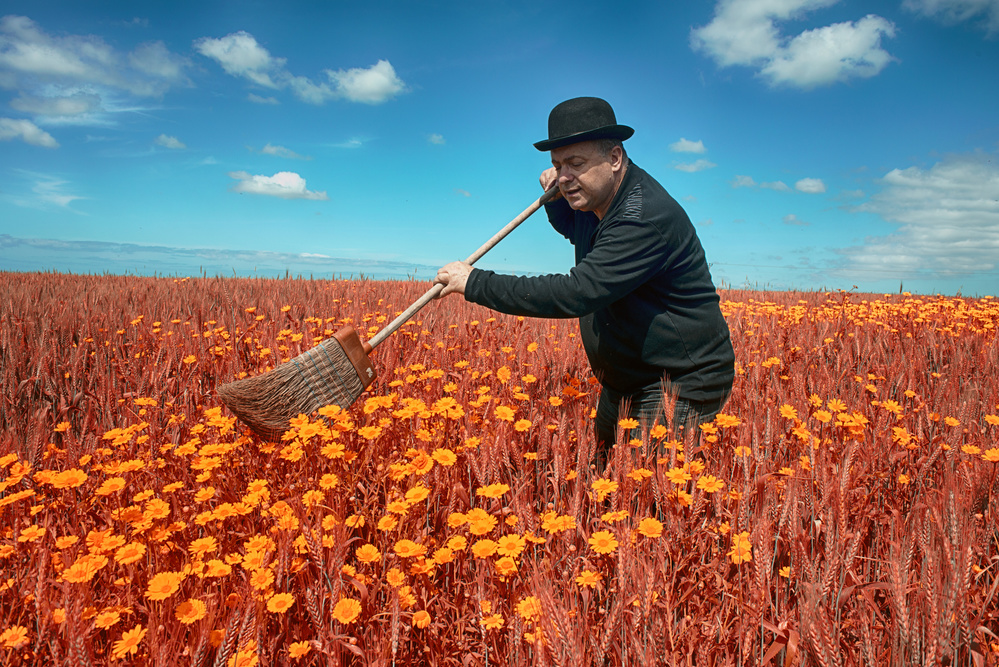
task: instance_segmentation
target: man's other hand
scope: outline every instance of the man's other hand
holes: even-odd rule
[[[452,293],[464,294],[467,280],[472,268],[470,264],[459,261],[455,261],[450,263],[439,269],[434,282],[443,284],[444,288],[438,296],[439,299]]]

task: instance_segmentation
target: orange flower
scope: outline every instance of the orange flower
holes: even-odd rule
[[[448,564],[454,561],[454,551],[447,547],[442,547],[436,550],[435,550],[432,557],[434,562],[440,565]]]
[[[497,419],[503,421],[512,422],[517,409],[504,405],[496,406],[494,413]]]
[[[394,550],[397,555],[403,558],[411,558],[423,556],[427,553],[427,547],[423,545],[407,539],[403,539],[396,542]]]
[[[46,529],[36,525],[32,525],[22,530],[17,539],[18,542],[32,542],[36,541],[46,534]]]
[[[79,541],[79,536],[64,536],[56,539],[55,544],[56,548],[61,549],[65,549],[75,544]]]
[[[720,413],[715,416],[715,424],[720,428],[729,428],[739,426],[742,422],[738,417],[731,415]]]
[[[478,536],[487,534],[493,530],[497,524],[498,520],[481,508],[474,508],[464,515],[469,525],[469,531],[474,535]]]
[[[408,490],[405,495],[405,500],[409,503],[416,503],[426,499],[430,493],[429,489],[425,486],[419,483],[418,485]]]
[[[601,515],[601,520],[608,523],[614,523],[622,520],[626,518],[629,514],[627,510],[621,510],[619,511],[613,511],[607,512]]]
[[[275,580],[274,573],[270,568],[261,568],[254,570],[250,577],[250,583],[255,589],[263,591],[269,588]]]
[[[502,555],[517,558],[526,546],[526,538],[515,534],[501,536],[497,543],[497,552]]]
[[[516,562],[512,557],[506,556],[495,561],[495,566],[498,573],[501,577],[505,577],[510,576],[517,572],[518,568]]]
[[[405,575],[397,568],[391,568],[386,574],[386,580],[389,585],[396,588],[402,586],[405,582]]]
[[[607,479],[601,478],[593,481],[591,486],[598,502],[603,500],[609,494],[617,491],[619,486],[617,482]]]
[[[477,558],[487,558],[492,556],[496,552],[497,544],[495,541],[488,539],[479,539],[472,546],[472,553]]]
[[[94,622],[95,627],[103,629],[109,628],[120,621],[120,613],[113,610],[101,612],[96,618]]]
[[[203,618],[207,612],[206,604],[202,601],[196,598],[192,598],[179,604],[175,609],[175,617],[182,623],[186,625],[191,624]]]
[[[355,555],[360,562],[367,563],[375,562],[380,559],[381,555],[378,549],[372,544],[368,543],[361,546],[355,551]]]
[[[588,542],[593,550],[600,554],[609,554],[614,552],[618,546],[618,541],[612,532],[608,531],[599,531],[592,534],[588,540]]]
[[[386,515],[379,520],[376,526],[379,531],[391,531],[397,526],[398,522],[397,517],[390,515]]]
[[[228,576],[232,571],[232,567],[227,563],[217,559],[208,560],[207,569],[203,576],[212,577],[217,577]]]
[[[295,642],[289,645],[289,653],[290,657],[296,660],[308,654],[311,650],[311,646],[308,641],[298,641],[300,642]]]
[[[103,496],[125,489],[126,483],[123,477],[112,477],[105,480],[99,488],[95,492],[95,494]]]
[[[145,597],[151,600],[163,600],[173,595],[178,590],[184,576],[181,572],[163,572],[155,575],[149,582]]]
[[[122,638],[114,643],[113,647],[112,656],[115,660],[123,658],[127,655],[137,653],[139,644],[146,634],[146,630],[140,625],[136,625],[135,627],[123,633]]]
[[[343,624],[349,624],[355,622],[361,611],[361,605],[358,600],[351,598],[343,598],[338,601],[333,610],[333,618]]]
[[[131,542],[117,549],[115,556],[115,560],[120,564],[125,565],[130,564],[142,559],[146,552],[146,546],[138,542]]]
[[[0,633],[0,640],[5,648],[16,649],[28,644],[28,635],[26,627],[14,625]]]
[[[193,541],[189,546],[188,550],[193,556],[200,557],[217,550],[218,546],[218,542],[216,538],[212,536],[207,536]]]
[[[63,580],[73,583],[81,583],[89,581],[94,577],[99,570],[106,566],[108,562],[108,558],[102,555],[96,554],[89,554],[79,557],[70,567],[63,571],[62,576]]]
[[[618,421],[618,426],[625,430],[629,430],[638,428],[639,423],[636,419],[630,418],[625,418]]]
[[[478,488],[476,491],[476,495],[491,498],[496,498],[500,497],[509,491],[510,487],[505,484],[498,483]]]
[[[501,614],[496,613],[488,616],[484,616],[479,622],[482,627],[489,630],[502,628],[505,622]]]
[[[725,483],[716,477],[709,475],[704,475],[698,479],[696,486],[699,489],[703,490],[706,494],[711,494],[724,489]]]
[[[283,613],[294,605],[295,599],[290,593],[277,593],[269,598],[267,602],[267,609],[272,613]]]
[[[420,610],[413,614],[413,622],[414,626],[421,629],[430,625],[431,618],[428,612],[424,610]]]
[[[448,449],[439,448],[434,450],[431,456],[440,465],[447,467],[453,466],[457,462],[457,457],[452,450]]]
[[[748,531],[744,531],[740,533],[733,535],[732,547],[728,554],[734,564],[738,565],[752,560],[752,546],[749,537]]]
[[[645,537],[654,538],[658,538],[662,535],[663,529],[663,524],[655,518],[651,517],[647,517],[640,522],[637,531]]]
[[[530,621],[540,617],[542,613],[542,609],[540,601],[536,596],[529,596],[517,604],[517,613],[526,621]]]
[[[74,468],[62,472],[55,476],[52,482],[53,486],[58,489],[71,488],[75,488],[81,486],[89,478],[82,470]]]
[[[599,584],[603,577],[601,573],[594,571],[584,570],[575,579],[576,583],[581,587],[595,588]]]

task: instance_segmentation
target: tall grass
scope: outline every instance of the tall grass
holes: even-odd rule
[[[0,388],[0,657],[2,664],[293,665],[677,664],[758,665],[996,664],[997,523],[992,506],[999,455],[996,300],[827,293],[722,292],[738,363],[734,392],[716,422],[675,438],[661,429],[627,434],[600,476],[593,465],[592,413],[599,390],[583,355],[575,322],[506,317],[451,298],[432,304],[374,352],[380,378],[350,411],[327,410],[295,420],[283,442],[254,439],[217,401],[215,388],[237,376],[265,372],[349,324],[370,336],[424,291],[426,284],[411,282],[189,279],[3,273]]]

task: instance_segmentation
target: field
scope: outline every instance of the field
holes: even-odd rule
[[[994,508],[999,447],[999,301],[989,298],[722,291],[738,362],[734,392],[716,422],[674,438],[656,427],[617,447],[605,474],[592,468],[592,411],[599,391],[579,344],[576,321],[533,320],[495,314],[454,297],[431,304],[372,354],[379,378],[348,412],[330,408],[295,420],[282,442],[262,442],[231,416],[214,394],[220,384],[272,368],[349,324],[369,337],[426,289],[426,283],[7,274],[0,298],[0,659],[3,665],[673,665],[985,665],[999,662],[999,525]]]

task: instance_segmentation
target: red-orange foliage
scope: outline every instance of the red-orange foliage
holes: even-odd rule
[[[601,482],[592,467],[591,415],[597,394],[572,321],[532,320],[493,314],[455,298],[432,304],[374,352],[380,379],[351,409],[302,417],[281,443],[260,443],[221,409],[213,392],[220,383],[278,365],[349,323],[369,336],[426,289],[423,283],[4,274],[0,330],[0,663],[11,664],[249,665],[254,664],[805,664],[842,665],[996,661],[998,525],[992,506],[999,455],[999,392],[995,300],[881,295],[722,292],[738,362],[735,391],[716,423],[674,441],[656,428],[617,448]]]

